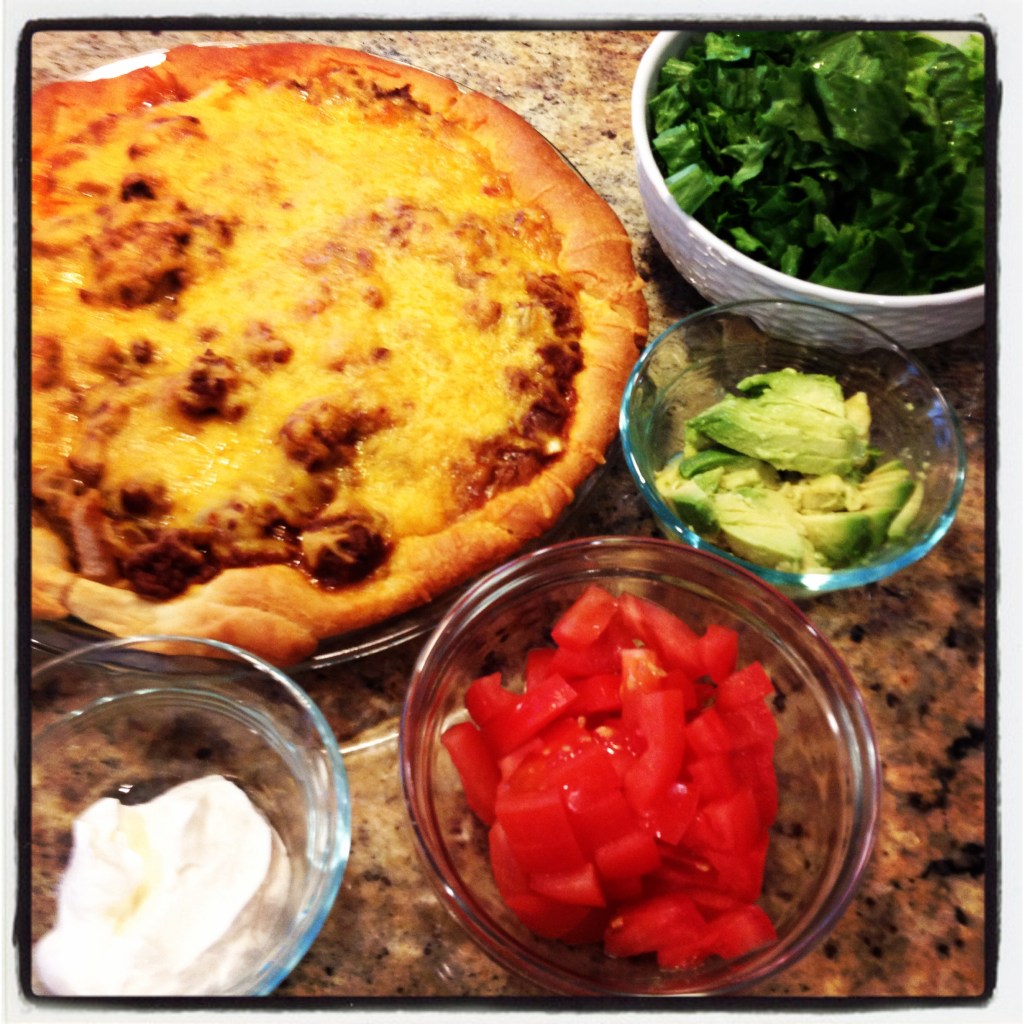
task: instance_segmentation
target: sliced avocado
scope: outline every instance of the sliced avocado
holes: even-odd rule
[[[845,416],[842,388],[833,377],[823,374],[805,373],[788,366],[783,370],[751,375],[739,382],[736,389],[752,397],[758,397],[769,392],[781,399],[789,398],[799,403],[836,416]]]
[[[830,473],[817,477],[808,477],[784,483],[781,488],[781,492],[799,512],[823,512],[852,511],[860,508],[861,502],[856,486],[837,474]]]
[[[738,465],[746,465],[751,461],[748,457],[741,455],[734,451],[717,447],[711,447],[685,457],[678,463],[678,474],[684,478],[690,478],[713,469],[734,467]]]
[[[899,539],[905,536],[910,526],[920,509],[922,504],[924,493],[923,485],[919,480],[914,486],[911,494],[900,510],[896,514],[888,528],[888,539]]]
[[[841,389],[832,378],[788,370],[748,377],[739,385],[750,394],[729,395],[691,419],[687,427],[722,446],[765,461],[778,470],[788,470],[815,475],[829,473],[848,474],[865,462],[868,444],[856,424],[846,418]]]
[[[866,443],[869,437],[871,422],[871,413],[867,395],[863,392],[857,392],[845,399],[845,416],[856,428]]]
[[[879,466],[866,475],[859,485],[858,490],[864,508],[882,508],[891,510],[894,514],[902,508],[911,496],[915,488],[914,482],[909,471],[900,460],[893,459]]]
[[[680,520],[697,532],[703,534],[714,533],[718,527],[716,511],[712,496],[695,480],[684,480],[669,494],[662,494]]]
[[[720,531],[727,544],[736,554],[752,562],[769,567],[793,570],[803,566],[809,554],[808,545],[789,504],[776,492],[750,488],[738,491],[720,492],[715,496],[714,505]]]
[[[876,545],[877,509],[870,512],[824,512],[803,514],[801,518],[809,542],[828,565],[835,568],[850,565],[870,553]]]

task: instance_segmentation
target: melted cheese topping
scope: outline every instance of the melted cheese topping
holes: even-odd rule
[[[465,131],[402,100],[361,95],[343,74],[314,101],[294,86],[215,87],[190,101],[149,108],[108,121],[100,145],[69,145],[43,169],[46,184],[34,218],[33,337],[43,356],[54,339],[59,350],[59,386],[35,390],[34,468],[58,475],[98,460],[105,506],[118,508],[118,495],[136,485],[164,487],[164,523],[187,528],[272,504],[293,524],[353,503],[382,519],[396,536],[434,532],[462,512],[459,473],[488,441],[514,435],[537,392],[509,385],[519,371],[537,381],[551,374],[539,350],[554,341],[551,312],[524,285],[529,278],[556,275],[559,242],[540,212],[521,209],[482,148]],[[312,473],[280,439],[294,413],[319,400],[370,418],[371,426],[358,431],[340,465]],[[217,409],[187,410],[181,400],[205,355],[229,361],[233,377]]]

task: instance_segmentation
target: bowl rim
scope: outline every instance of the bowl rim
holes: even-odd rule
[[[694,217],[682,210],[669,191],[655,158],[650,139],[647,104],[655,90],[659,68],[689,38],[703,35],[707,30],[660,31],[640,59],[631,91],[631,123],[636,161],[640,175],[648,181],[660,203],[672,217],[676,217],[702,246],[724,254],[742,270],[763,280],[767,285],[817,297],[821,301],[850,306],[871,306],[874,312],[919,310],[923,307],[937,309],[960,303],[981,303],[985,294],[986,283],[939,293],[916,295],[893,295],[852,291],[814,284],[803,279],[783,273],[746,255],[713,233]]]
[[[291,972],[308,951],[332,909],[346,871],[351,849],[351,795],[346,768],[337,740],[322,711],[301,686],[284,671],[243,648],[221,641],[175,634],[142,634],[80,645],[33,666],[30,680],[63,664],[102,655],[105,651],[154,643],[179,643],[205,646],[234,657],[244,665],[272,678],[308,718],[318,737],[327,770],[318,774],[320,786],[328,785],[332,800],[318,799],[310,809],[325,821],[318,835],[307,835],[306,857],[319,870],[307,873],[301,902],[281,943],[262,957],[258,966],[217,996],[261,996],[270,994]],[[117,694],[105,694],[63,714],[34,734],[29,741],[30,756],[38,743],[47,741],[87,714],[110,706],[116,701],[167,691],[190,691],[198,693],[217,693],[202,684],[202,673],[195,673],[190,684],[183,684],[181,668],[167,672],[166,682],[149,684]],[[141,654],[156,659],[175,657],[145,650]],[[271,717],[260,715],[260,720],[277,728]],[[287,749],[293,746],[281,737],[273,738]],[[322,851],[313,848],[318,841],[326,847]],[[148,672],[158,672],[158,667],[146,667]],[[302,778],[304,788],[311,780]]]
[[[484,575],[447,613],[421,649],[412,673],[399,727],[399,763],[404,803],[417,852],[444,907],[489,956],[515,973],[565,994],[675,999],[686,996],[735,994],[792,966],[823,941],[846,910],[862,880],[876,846],[881,815],[882,767],[875,731],[856,680],[830,640],[792,600],[751,571],[715,553],[681,546],[665,538],[636,535],[602,535],[567,540],[518,557]],[[424,696],[434,691],[427,688],[427,669],[448,634],[482,602],[488,607],[501,598],[533,567],[598,549],[613,552],[631,549],[662,553],[667,563],[700,562],[715,574],[731,577],[760,596],[782,616],[788,617],[835,671],[827,687],[841,706],[849,728],[843,731],[852,770],[863,799],[855,811],[850,840],[831,879],[830,900],[818,905],[803,930],[772,957],[770,948],[749,961],[752,968],[745,976],[712,991],[695,987],[649,994],[626,987],[585,981],[521,947],[505,953],[505,935],[485,917],[477,913],[474,900],[466,901],[460,893],[470,891],[457,879],[451,880],[442,869],[445,858],[433,855],[428,836],[441,832],[430,801],[427,821],[419,814],[417,796],[429,793],[414,768],[410,748],[420,747],[422,738],[412,721]],[[516,953],[530,965],[528,971],[516,960]],[[777,963],[779,954],[787,956],[784,963]]]
[[[622,395],[619,411],[619,430],[624,458],[631,476],[658,522],[671,530],[674,536],[685,545],[721,557],[750,571],[768,583],[788,593],[821,594],[877,582],[917,562],[930,552],[949,531],[958,513],[965,487],[967,467],[967,451],[960,422],[955,410],[919,360],[880,329],[853,315],[820,303],[782,298],[755,298],[709,306],[684,316],[667,327],[648,345],[633,367]],[[790,306],[816,310],[825,315],[841,318],[878,337],[875,347],[884,348],[905,361],[931,389],[946,416],[955,452],[953,485],[944,509],[930,532],[912,545],[894,552],[885,560],[824,572],[789,572],[757,565],[713,543],[682,522],[671,510],[640,465],[632,439],[636,424],[631,409],[641,378],[660,347],[686,326],[724,314],[739,313],[752,306]],[[786,343],[808,348],[811,342],[789,339]]]

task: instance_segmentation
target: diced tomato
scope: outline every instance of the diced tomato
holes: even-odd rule
[[[504,688],[501,673],[495,672],[475,679],[468,687],[464,700],[467,711],[478,726],[482,727],[496,715],[513,710],[519,699],[519,694]]]
[[[500,822],[491,827],[488,837],[489,852],[492,871],[498,891],[505,903],[526,928],[542,937],[559,938],[581,925],[588,915],[588,908],[584,906],[560,903],[530,890],[528,876],[517,863],[512,847]]]
[[[635,875],[620,879],[603,878],[602,883],[608,902],[609,908],[614,908],[639,899],[645,894],[644,876]]]
[[[633,692],[626,690],[623,697],[623,712],[625,724],[639,734],[643,742],[643,751],[628,768],[623,779],[624,794],[634,809],[641,813],[648,811],[663,799],[669,787],[678,777],[683,764],[685,748],[685,707],[683,693],[678,690],[659,690],[652,692]]]
[[[698,809],[683,838],[688,846],[704,851],[742,851],[748,849],[758,841],[763,827],[758,806],[749,787],[741,786],[728,795],[709,801]]]
[[[679,617],[654,602],[630,593],[623,593],[619,599],[620,610],[623,618],[637,638],[655,651],[666,669],[680,669],[695,679],[705,671],[699,647],[699,635]]]
[[[684,893],[667,893],[640,900],[623,908],[613,916],[605,933],[605,948],[609,955],[623,957],[655,952],[663,946],[688,939],[697,940],[706,930],[706,922],[691,897]]]
[[[755,661],[735,670],[722,680],[717,688],[716,705],[720,711],[753,702],[763,703],[765,698],[774,694],[774,687],[761,662]]]
[[[687,712],[692,711],[698,707],[697,692],[696,686],[688,674],[678,669],[669,669],[661,681],[660,688],[679,690],[683,696],[684,706]]]
[[[525,658],[524,677],[525,689],[531,689],[555,672],[551,666],[557,651],[554,647],[537,647],[528,651]]]
[[[769,944],[777,938],[776,930],[764,910],[755,904],[747,904],[721,914],[714,921],[705,940],[707,952],[729,959],[738,957]]]
[[[607,925],[609,913],[605,907],[586,908],[586,913],[581,920],[565,933],[559,936],[559,941],[571,945],[578,945],[600,943]]]
[[[763,887],[763,879],[768,841],[768,836],[765,832],[758,842],[745,851],[725,851],[708,849],[704,851],[704,856],[714,870],[713,887],[745,901],[755,901],[759,896]]]
[[[693,967],[699,965],[708,958],[705,929],[698,933],[694,932],[684,937],[675,937],[656,949],[656,957],[659,967],[670,969],[677,969]]]
[[[774,744],[778,736],[778,724],[769,707],[762,701],[743,704],[730,709],[719,710],[719,714],[730,736],[730,745],[734,750],[753,745]]]
[[[736,779],[742,784],[749,786],[757,803],[763,826],[768,827],[775,821],[778,811],[778,787],[777,778],[774,768],[774,743],[767,743],[746,745],[734,751],[731,761]]]
[[[603,745],[610,755],[612,762],[621,777],[625,775],[635,756],[630,747],[630,740],[626,730],[620,718],[610,716],[593,729],[593,736]]]
[[[557,719],[563,711],[571,705],[576,695],[575,691],[561,676],[551,675],[520,696],[512,708],[503,708],[490,716],[480,726],[495,757],[502,757],[535,736],[545,727]]]
[[[626,648],[620,652],[621,682],[620,691],[624,699],[629,694],[659,690],[666,673],[654,652],[649,648],[634,648]]]
[[[598,585],[589,585],[562,615],[551,630],[551,637],[559,647],[574,649],[584,648],[595,642],[615,615],[618,608],[617,599],[606,590]]]
[[[509,786],[518,789],[554,789],[568,792],[583,787],[618,788],[619,775],[608,750],[574,720],[564,723],[574,728],[542,734],[537,749],[521,761],[508,778]]]
[[[636,829],[637,821],[619,786],[597,785],[589,782],[566,793],[565,802],[573,830],[585,850],[591,853],[598,847]]]
[[[643,816],[645,827],[656,838],[667,844],[675,845],[679,843],[695,814],[698,806],[698,791],[696,786],[679,781],[674,781],[666,789],[662,797],[651,805]]]
[[[736,669],[738,653],[738,635],[736,630],[713,623],[707,627],[699,642],[700,656],[704,671],[711,679],[720,684]]]
[[[697,789],[702,804],[728,795],[737,789],[738,784],[731,760],[726,754],[717,753],[687,760],[684,767],[684,773],[688,782],[694,784]]]
[[[616,672],[590,674],[571,681],[578,696],[570,709],[573,714],[586,716],[608,714],[619,710],[621,706],[620,690],[621,674]]]
[[[756,904],[763,886],[770,827],[779,807],[773,752],[779,729],[767,699],[775,688],[760,662],[738,667],[737,631],[711,623],[701,635],[668,610],[629,593],[617,598],[595,586],[587,588],[554,625],[554,647],[532,649],[525,658],[523,694],[506,689],[498,672],[473,681],[465,701],[472,720],[446,730],[443,741],[463,782],[468,806],[488,824],[491,865],[500,895],[524,926],[542,936],[573,943],[603,941],[609,956],[652,955],[665,968],[689,967],[713,955],[734,957],[773,939],[771,923]]]
[[[517,863],[526,872],[560,871],[578,867],[587,860],[573,830],[559,790],[512,790],[505,782],[498,786],[495,802],[495,819],[501,823]]]
[[[450,726],[441,736],[441,741],[451,758],[462,784],[468,806],[486,825],[494,822],[495,796],[499,780],[499,769],[482,735],[471,721],[463,721]]]
[[[597,870],[602,879],[620,880],[625,878],[641,876],[656,869],[660,865],[661,859],[658,847],[653,837],[640,826],[633,830],[596,848],[593,855]]]
[[[731,748],[732,740],[727,726],[714,705],[706,708],[688,722],[686,729],[686,743],[694,758],[697,758],[722,754]]]
[[[530,888],[538,894],[560,902],[591,907],[604,907],[606,902],[594,863],[587,861],[577,867],[563,871],[535,872],[529,875]]]

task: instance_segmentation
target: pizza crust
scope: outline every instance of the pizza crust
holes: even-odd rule
[[[159,633],[202,636],[237,644],[275,663],[287,666],[311,655],[322,639],[370,625],[428,602],[507,558],[544,533],[557,521],[582,483],[599,464],[616,433],[619,398],[629,371],[647,335],[647,309],[633,263],[631,243],[616,215],[546,140],[513,111],[484,95],[463,91],[446,79],[358,52],[309,44],[266,44],[240,47],[185,47],[171,50],[162,64],[113,79],[53,84],[40,91],[33,100],[34,157],[44,158],[48,145],[76,136],[113,112],[190,97],[220,82],[299,82],[333,68],[354,68],[386,90],[407,87],[414,101],[470,128],[507,176],[517,199],[545,210],[562,241],[560,268],[601,313],[587,320],[582,338],[583,368],[574,378],[576,400],[563,453],[529,482],[501,493],[437,534],[399,538],[384,570],[338,592],[320,589],[298,570],[278,564],[229,569],[167,601],[149,600],[121,586],[101,583],[76,575],[63,542],[44,524],[33,527],[32,610],[41,619],[72,615],[118,636]]]

